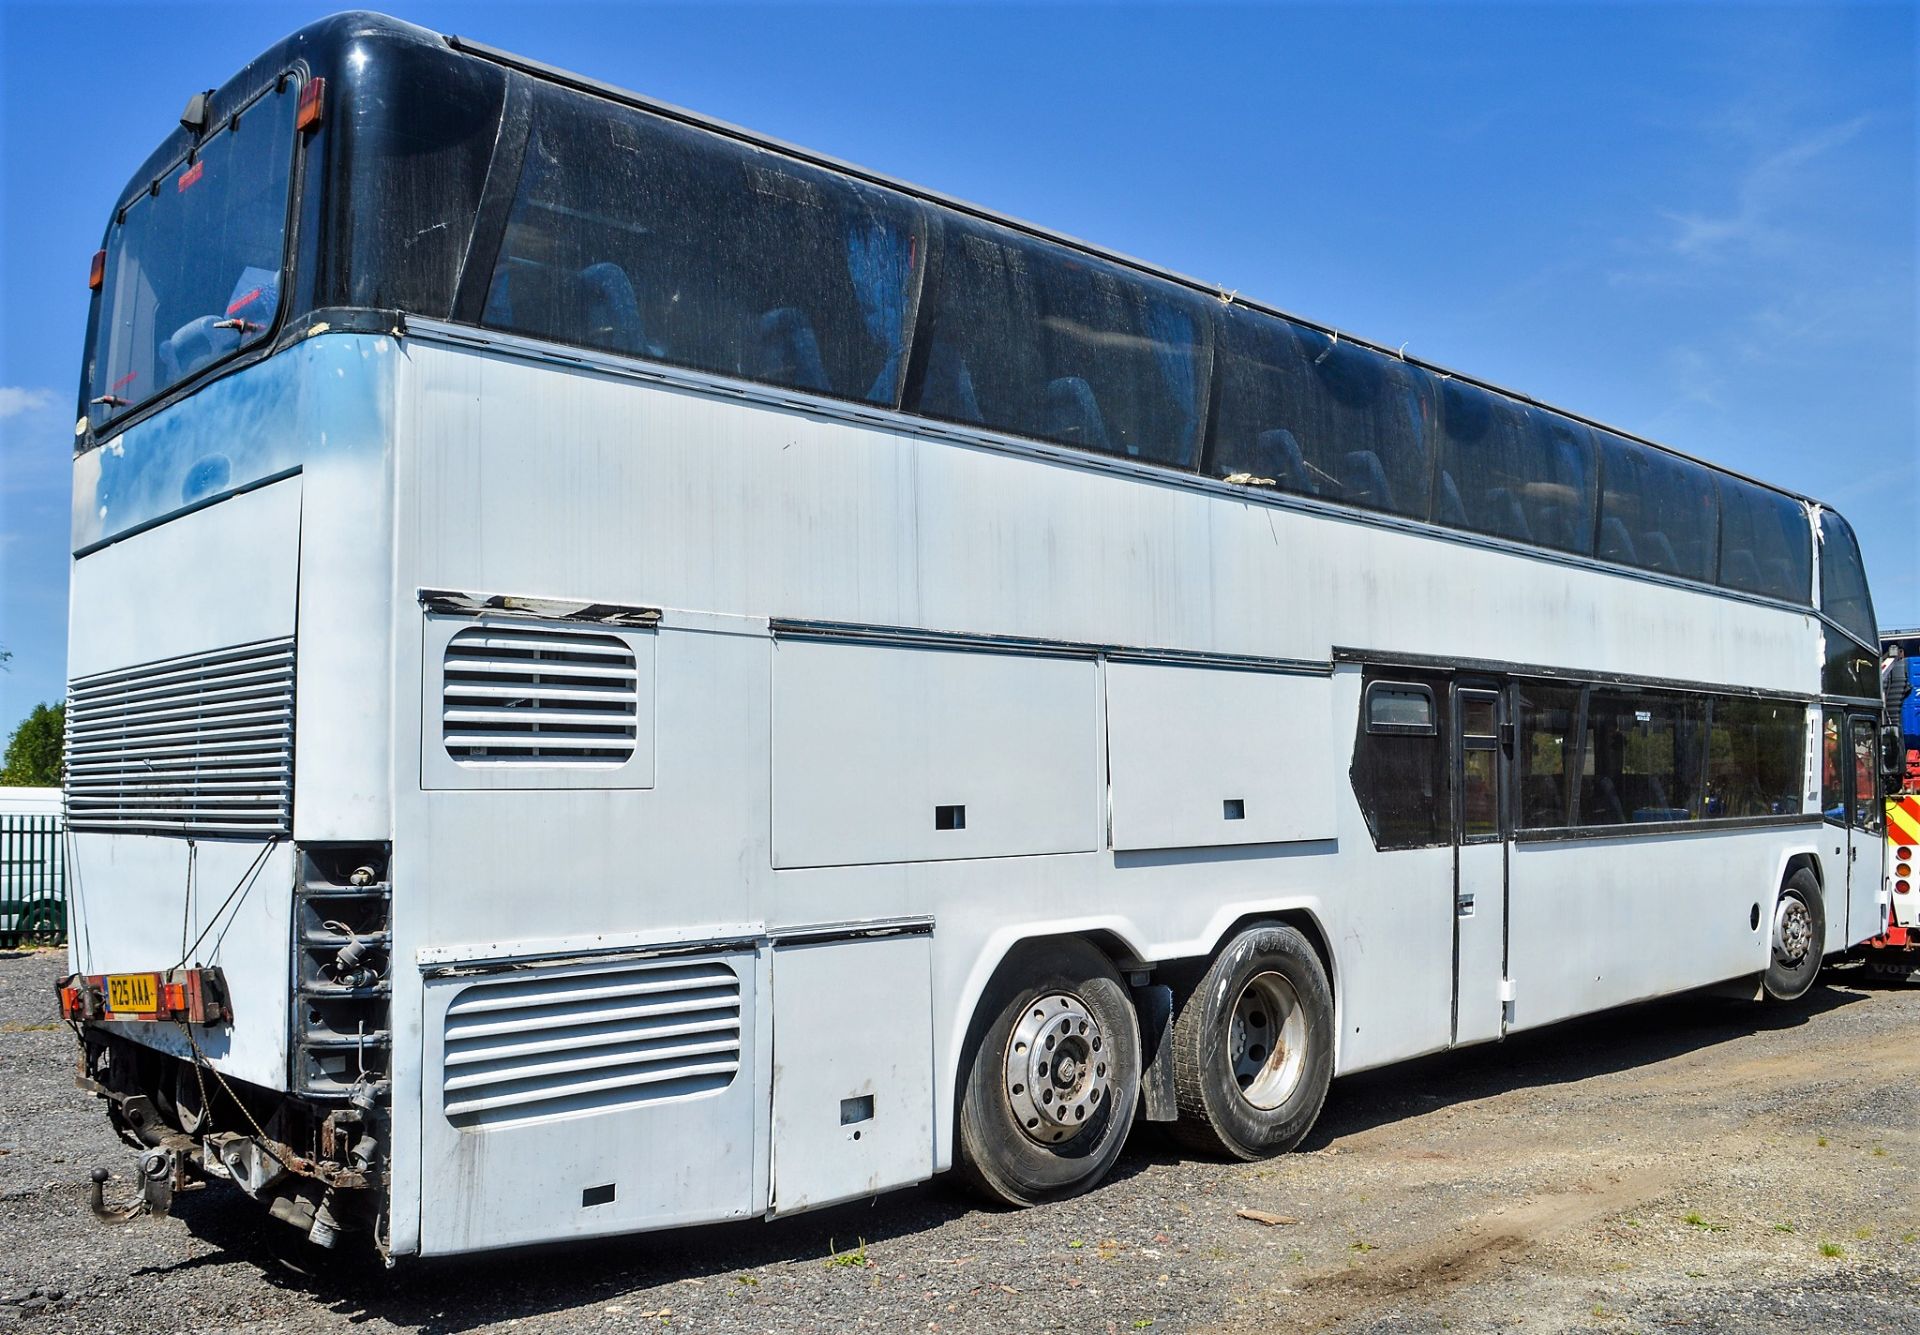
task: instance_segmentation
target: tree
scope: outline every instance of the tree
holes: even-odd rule
[[[51,705],[39,704],[16,728],[6,747],[4,767],[0,767],[0,786],[58,786],[61,781],[63,764],[65,703]]]

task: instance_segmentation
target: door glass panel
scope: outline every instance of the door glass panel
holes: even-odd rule
[[[1856,717],[1852,722],[1854,784],[1854,826],[1876,836],[1884,830],[1884,810],[1878,791],[1878,768],[1875,730],[1872,721]]]
[[[1462,736],[1485,737],[1496,737],[1496,707],[1494,698],[1477,694],[1461,693],[1461,732]]]
[[[1497,750],[1477,749],[1463,752],[1462,825],[1463,837],[1470,840],[1498,837],[1500,832],[1498,813]]]
[[[1848,818],[1847,807],[1850,791],[1847,775],[1851,758],[1847,753],[1843,716],[1829,711],[1824,720],[1822,775],[1822,811],[1827,821],[1844,825]]]

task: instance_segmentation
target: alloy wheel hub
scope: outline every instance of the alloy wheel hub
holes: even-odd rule
[[[1812,914],[1799,898],[1789,896],[1782,898],[1776,910],[1774,929],[1774,955],[1780,962],[1790,965],[1800,963],[1812,946]]]
[[[1071,1139],[1085,1129],[1111,1095],[1110,1067],[1105,1039],[1098,1022],[1080,999],[1069,994],[1050,994],[1031,1001],[1010,1035],[1005,1058],[1005,1090],[1010,1108],[1023,1131],[1041,1145],[1055,1145]]]

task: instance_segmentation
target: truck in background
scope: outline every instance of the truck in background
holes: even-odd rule
[[[1887,877],[1891,892],[1888,922],[1885,931],[1860,948],[1870,968],[1884,975],[1920,979],[1920,850],[1920,628],[1882,632],[1882,690],[1889,733],[1883,767],[1886,795]]]

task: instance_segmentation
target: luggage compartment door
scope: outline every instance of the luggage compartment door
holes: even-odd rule
[[[930,936],[922,924],[895,933],[776,944],[773,954],[774,1032],[772,1214],[786,1214],[925,1180],[932,1175],[934,1159]]]
[[[421,1252],[441,1254],[748,1216],[762,1209],[766,1102],[759,1017],[761,954],[746,945],[736,950],[650,958],[587,957],[526,967],[444,966],[426,980],[422,1109]]]

